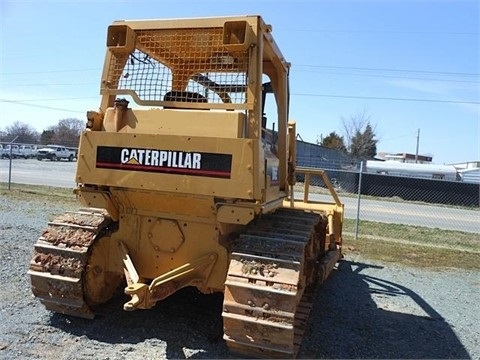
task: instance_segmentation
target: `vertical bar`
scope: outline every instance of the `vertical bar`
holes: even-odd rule
[[[8,190],[11,190],[11,181],[12,163],[12,149],[13,145],[10,145],[9,162],[9,168],[8,185]]]
[[[18,134],[9,144],[10,144],[9,152],[10,150],[9,157],[9,171],[8,186],[8,190],[11,190],[11,175],[12,163],[12,159],[13,155],[12,154],[13,144],[16,140],[18,138]]]
[[[294,186],[292,185],[289,186],[290,192],[290,207],[293,208],[294,208],[295,204],[294,203]]]
[[[356,215],[355,234],[355,240],[358,240],[359,217],[360,213],[360,209],[361,191],[362,178],[363,168],[363,162],[362,160],[360,164],[359,181],[358,187],[357,206]]]
[[[302,200],[306,203],[308,202],[309,198],[309,191],[310,177],[310,173],[309,171],[305,171],[304,174],[304,200]]]

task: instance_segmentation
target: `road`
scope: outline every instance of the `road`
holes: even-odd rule
[[[47,160],[39,161],[35,159],[13,159],[11,163],[11,182],[22,184],[45,185],[57,187],[74,188],[76,184],[74,179],[76,167],[76,162],[61,161],[55,162],[49,161]],[[9,176],[10,159],[2,159],[0,162],[0,182],[8,182]]]
[[[427,227],[476,233],[480,233],[480,213],[479,209],[471,210],[445,206],[441,206],[429,204],[422,204],[404,201],[375,200],[362,198],[360,202],[360,219],[388,223],[393,223]],[[339,195],[345,206],[345,217],[351,219],[356,219],[358,201],[356,197],[348,196],[344,196],[340,193]],[[313,194],[310,199],[320,201],[330,201],[331,197],[326,195]],[[294,195],[299,198],[303,198],[303,193]]]
[[[382,200],[362,199],[360,206],[360,219],[380,222],[422,226],[451,230],[471,232],[480,234],[480,209],[472,210],[408,202]],[[12,163],[11,179],[13,183],[44,185],[59,187],[73,188],[77,185],[74,180],[76,166],[76,162],[62,162],[40,161],[33,159],[28,160],[14,159]],[[345,218],[355,219],[357,211],[357,197],[344,196],[340,193],[341,199],[345,206]],[[0,182],[8,182],[9,166],[9,160],[0,160]],[[329,196],[314,193],[310,199],[322,201],[331,201]],[[296,193],[296,198],[303,198],[302,194]]]

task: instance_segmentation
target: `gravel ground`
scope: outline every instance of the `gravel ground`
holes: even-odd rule
[[[202,295],[191,289],[184,289],[150,310],[127,312],[122,311],[122,304],[126,299],[121,296],[102,308],[101,315],[92,321],[50,313],[31,295],[29,279],[26,274],[34,243],[49,219],[65,210],[59,205],[42,203],[38,200],[26,201],[13,201],[0,194],[0,271],[4,286],[0,293],[0,359],[90,359],[235,358],[228,351],[222,339],[221,294]],[[338,266],[317,294],[311,317],[299,356],[303,358],[380,358],[388,359],[409,358],[451,358],[480,359],[480,290],[480,273],[446,268],[442,271],[429,271],[372,262],[352,252]]]

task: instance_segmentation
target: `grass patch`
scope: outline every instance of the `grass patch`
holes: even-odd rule
[[[355,221],[351,219],[345,219],[343,231],[344,235],[344,245],[345,253],[358,254],[371,259],[387,262],[391,262],[415,267],[436,269],[455,268],[470,270],[480,270],[480,264],[478,260],[480,255],[480,245],[479,234],[399,224],[388,224],[369,221],[360,221],[359,226],[358,239],[354,240],[355,228]]]
[[[58,205],[62,205],[73,206],[79,203],[76,196],[73,192],[73,189],[34,185],[12,183],[9,191],[7,183],[0,183],[0,196],[8,200],[15,201],[40,202],[46,203],[50,202],[54,202]]]
[[[361,255],[362,257],[383,262],[387,262],[404,265],[411,267],[423,268],[435,270],[441,270],[451,268],[469,270],[480,270],[479,253],[469,252],[460,250],[432,247],[395,242],[388,242],[360,237],[357,241],[347,238],[344,242],[344,253],[347,255]]]
[[[376,240],[382,240],[385,242],[390,242],[394,240],[405,243],[422,245],[424,246],[453,249],[480,253],[479,233],[463,232],[418,226],[398,224],[391,224],[362,220],[359,222],[358,233],[362,239],[369,238]],[[345,219],[343,230],[346,235],[353,237],[355,232],[355,220],[351,219]]]

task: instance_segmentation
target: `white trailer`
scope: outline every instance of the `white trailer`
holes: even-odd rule
[[[468,168],[466,169],[462,169],[458,170],[460,177],[462,182],[471,183],[475,183],[480,184],[480,168]]]
[[[395,161],[370,161],[366,161],[365,171],[368,173],[372,173],[396,176],[420,178],[453,181],[459,181],[460,177],[456,168],[452,165],[421,164],[413,163],[403,163]]]

